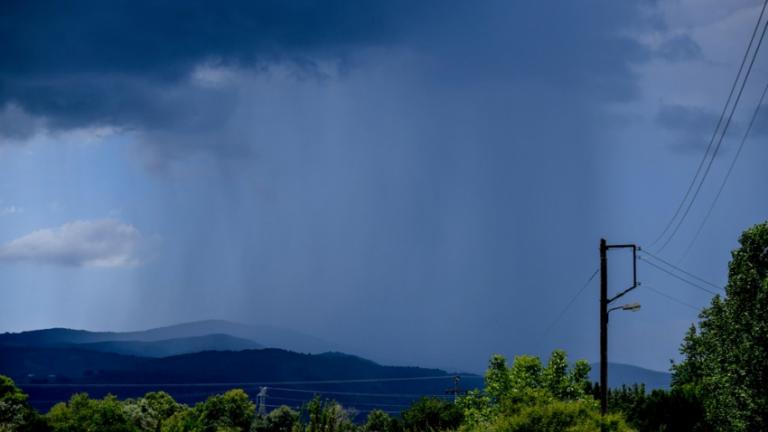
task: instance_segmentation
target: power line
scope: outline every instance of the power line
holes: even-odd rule
[[[378,406],[389,407],[410,407],[410,405],[404,404],[375,403],[370,403],[360,402],[354,401],[356,402],[343,402],[353,406],[360,405],[378,407]],[[283,400],[293,402],[297,402],[306,403],[312,400],[311,399],[291,398],[273,396],[269,396],[271,400]],[[339,403],[343,403],[340,400]]]
[[[392,410],[384,410],[376,408],[366,409],[358,409],[357,407],[351,406],[347,407],[342,405],[345,410],[353,410],[360,413],[368,413],[372,411],[377,410],[382,411],[388,414],[400,414],[402,411]],[[282,406],[287,406],[295,410],[299,410],[303,407],[294,405],[295,406],[284,405],[270,404],[266,404],[263,406],[270,408],[278,408]]]
[[[708,281],[675,265],[660,257],[649,252],[641,250],[641,252],[649,257],[658,261],[686,275],[710,286],[717,289],[722,289],[722,287]]]
[[[356,392],[334,391],[303,389],[282,388],[270,387],[271,390],[283,391],[287,392],[306,393],[319,394],[340,395],[353,396],[376,397],[399,398],[415,398],[428,397],[441,398],[452,397],[445,395],[423,394],[412,394],[390,393],[370,393]]]
[[[662,239],[672,226],[689,197],[699,177],[717,136],[731,100],[733,96],[755,39],[763,16],[768,5],[768,0],[764,3],[739,68],[720,116],[709,142],[705,152],[698,166],[695,174],[676,210],[664,229],[652,243],[652,247]],[[664,249],[674,236],[682,222],[685,218],[707,174],[719,146],[719,143],[714,152],[709,165],[707,169],[702,177],[696,192],[691,200],[689,205],[684,214],[668,239],[660,250]],[[742,86],[736,101],[733,106],[731,116],[737,104],[744,86],[748,77],[755,59],[759,45],[756,50],[744,79],[742,82]],[[730,121],[730,116],[721,136],[724,136]]]
[[[694,236],[683,254],[681,259],[687,255],[697,240],[709,218],[721,195],[745,144],[757,117],[766,95],[768,91],[768,83],[764,88],[758,103],[754,111],[747,128],[743,136],[726,174],[722,181],[721,185],[704,218],[701,222]]]
[[[233,386],[248,387],[280,385],[335,384],[371,383],[388,382],[452,379],[457,375],[453,375],[387,378],[352,379],[301,381],[271,381],[249,382],[213,382],[207,383],[203,382],[191,383],[79,383],[47,383],[25,384],[25,386],[34,387],[54,386],[63,387],[175,387],[229,387]],[[461,375],[459,376],[470,378],[480,378],[479,376],[471,375]]]
[[[662,251],[672,240],[689,213],[695,201],[698,196],[720,148],[728,129],[747,82],[768,27],[768,20],[766,20],[759,40],[752,58],[748,67],[736,98],[722,132],[714,149],[712,155],[693,196],[689,202],[683,214],[677,223],[673,231],[658,251]],[[768,0],[766,0],[766,4],[768,4]]]
[[[644,285],[643,284],[643,288],[646,288],[653,292],[670,300],[681,305],[697,311],[701,311],[701,309],[675,297],[669,295],[665,293],[650,286]]]
[[[696,288],[711,294],[714,295],[720,294],[709,289],[703,287],[695,283],[683,278],[676,274],[671,272],[664,268],[657,265],[650,261],[646,260],[641,260],[651,266],[671,276],[692,286]]]
[[[303,381],[281,381],[263,382],[257,384],[264,385],[295,385],[318,384],[343,384],[366,383],[392,382],[405,381],[441,380],[446,379],[452,379],[457,375],[451,375],[429,376],[405,377],[383,378],[351,379],[325,380]],[[461,375],[468,377],[475,377],[472,375]]]
[[[569,309],[575,301],[582,293],[599,272],[599,268],[597,268],[591,275],[587,280],[569,301],[556,317],[545,330],[542,335],[543,336],[547,335],[549,332]]]

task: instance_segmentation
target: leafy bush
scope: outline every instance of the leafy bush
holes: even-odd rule
[[[369,413],[366,423],[362,426],[362,432],[394,432],[397,428],[396,422],[386,412],[379,410],[374,410]]]
[[[462,409],[450,402],[435,398],[421,398],[415,402],[406,410],[401,413],[403,430],[408,431],[429,431],[450,430],[458,428],[462,423],[464,417]]]
[[[280,406],[265,416],[256,418],[251,428],[251,432],[292,432],[299,421],[299,413],[287,406]]]
[[[0,432],[31,432],[41,430],[45,430],[45,423],[36,411],[31,408],[29,404],[27,395],[20,390],[10,378],[0,375]]]
[[[308,419],[306,424],[300,424],[298,429],[305,432],[342,432],[353,431],[357,428],[352,421],[350,413],[335,401],[323,400],[318,395],[304,406],[305,415]]]
[[[511,367],[507,367],[505,358],[497,355],[492,358],[485,379],[485,388],[482,392],[476,391],[459,400],[459,405],[464,409],[465,419],[463,427],[465,431],[531,432],[546,431],[630,431],[620,414],[614,414],[604,417],[600,415],[597,402],[587,393],[589,365],[583,361],[578,361],[570,369],[564,351],[554,351],[545,367],[536,356],[517,356]]]
[[[57,403],[46,416],[48,424],[52,431],[61,432],[135,432],[140,430],[133,423],[120,401],[114,395],[109,395],[102,399],[90,399],[86,393],[80,393],[72,396],[68,403]]]

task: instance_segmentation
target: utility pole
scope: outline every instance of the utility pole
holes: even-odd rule
[[[600,396],[601,414],[605,415],[607,411],[607,340],[608,318],[607,306],[608,304],[607,285],[608,281],[607,276],[607,245],[605,239],[600,239],[600,267],[601,271],[600,282]]]
[[[605,415],[607,411],[608,375],[608,358],[607,354],[608,346],[608,329],[609,313],[614,310],[636,311],[640,309],[640,305],[636,303],[609,308],[611,303],[639,286],[637,279],[637,273],[636,258],[637,246],[633,244],[624,244],[608,245],[605,239],[600,239],[600,269],[601,273],[600,282],[600,398],[601,414]],[[633,284],[628,288],[611,298],[608,297],[608,270],[607,253],[609,249],[619,249],[622,248],[631,248],[633,256]]]
[[[454,404],[456,403],[458,396],[460,392],[460,382],[461,378],[459,375],[455,375],[453,379],[454,384],[453,388],[446,390],[445,393],[449,394],[453,394],[453,400]]]

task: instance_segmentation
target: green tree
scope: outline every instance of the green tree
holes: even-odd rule
[[[308,432],[341,432],[354,431],[356,428],[351,419],[351,414],[335,401],[323,400],[317,395],[313,400],[304,405],[304,410],[309,421],[304,425],[299,425],[298,429]]]
[[[462,423],[464,417],[462,408],[450,402],[436,398],[428,398],[424,397],[416,401],[407,409],[401,413],[404,431],[428,431],[451,430],[458,428]]]
[[[365,423],[362,428],[363,432],[390,432],[394,430],[395,423],[391,416],[384,411],[376,409],[370,412]]]
[[[299,413],[287,406],[283,405],[273,410],[265,416],[261,416],[256,418],[251,428],[251,432],[292,432],[298,423],[299,419]]]
[[[584,400],[566,401],[552,400],[547,402],[537,401],[531,404],[522,405],[513,415],[501,415],[480,430],[491,432],[595,432],[603,430],[610,431],[631,431],[619,414],[612,414],[602,417],[592,401]]]
[[[717,430],[728,431],[749,431],[768,430],[768,221],[744,231],[740,239],[740,248],[732,252],[732,259],[729,265],[729,277],[725,297],[716,296],[709,307],[700,313],[698,329],[692,326],[680,348],[685,360],[680,364],[673,366],[673,386],[677,389],[692,392],[702,400],[707,421]]]
[[[128,400],[124,402],[125,409],[134,424],[139,430],[149,432],[157,432],[161,431],[163,422],[168,419],[177,412],[182,410],[183,406],[179,404],[167,393],[161,391],[159,392],[151,392],[135,400]]]
[[[241,388],[228,391],[222,395],[215,395],[210,397],[205,401],[195,406],[194,411],[199,425],[194,425],[202,432],[219,432],[224,430],[239,431],[248,431],[253,421],[254,417],[255,406],[246,393]]]
[[[570,369],[564,351],[554,351],[545,367],[536,356],[517,356],[511,367],[507,367],[506,360],[501,356],[492,357],[485,379],[485,390],[475,391],[460,399],[458,404],[464,411],[464,429],[470,431],[525,431],[529,432],[546,431],[597,431],[603,429],[609,431],[625,431],[630,430],[619,413],[604,417],[600,415],[597,402],[587,393],[589,365],[583,361],[577,361]]]
[[[45,424],[35,410],[29,405],[27,395],[15,385],[14,381],[8,377],[0,375],[0,432],[21,432],[43,430]]]
[[[114,395],[109,395],[100,400],[90,399],[86,393],[74,394],[67,403],[61,403],[54,405],[46,416],[49,425],[53,431],[68,432],[133,432],[138,431],[120,401]]]
[[[609,389],[608,395],[609,405],[612,411],[623,413],[631,426],[642,432],[667,432],[671,431],[692,432],[704,432],[713,430],[705,423],[702,403],[693,392],[682,389],[674,389],[668,390],[656,389],[647,394],[643,385],[635,385],[633,386],[623,386],[618,389]],[[594,391],[595,396],[599,395],[599,387],[595,386]]]
[[[163,432],[198,432],[202,430],[202,425],[198,418],[195,410],[187,407],[182,407],[182,409],[171,416],[162,423],[161,430]]]

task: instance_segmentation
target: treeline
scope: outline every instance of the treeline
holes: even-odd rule
[[[545,366],[536,356],[517,356],[510,367],[502,356],[494,356],[487,371],[485,389],[471,392],[455,402],[423,397],[394,418],[382,410],[371,411],[365,419],[358,419],[354,409],[348,409],[334,401],[316,398],[307,403],[298,411],[284,405],[263,416],[256,415],[256,407],[244,391],[236,389],[212,397],[191,407],[178,403],[166,392],[151,392],[140,398],[121,400],[113,396],[93,400],[85,394],[76,394],[67,402],[58,403],[45,414],[40,414],[29,406],[26,395],[7,377],[0,377],[0,431],[39,432],[45,431],[58,432],[92,431],[111,432],[408,432],[462,430],[467,431],[611,431],[622,432],[632,430],[619,412],[605,417],[600,416],[597,402],[589,392],[589,365],[582,360],[569,368],[565,352],[555,351]]]
[[[695,393],[682,388],[674,388],[670,391],[658,390],[648,393],[639,385],[609,390],[610,414],[602,418],[599,411],[599,386],[588,382],[589,364],[582,360],[570,365],[563,351],[555,351],[545,365],[535,356],[517,356],[510,367],[503,356],[493,356],[486,374],[484,389],[468,392],[455,402],[432,398],[422,398],[395,417],[376,409],[363,418],[352,408],[347,408],[336,402],[316,397],[297,410],[283,405],[262,416],[256,414],[256,406],[242,389],[234,389],[191,406],[178,403],[166,392],[151,392],[139,398],[120,400],[111,394],[102,399],[92,399],[83,393],[73,395],[69,401],[56,404],[44,415],[30,407],[26,394],[9,378],[0,375],[0,432],[303,432],[420,432],[449,431],[479,432],[596,431],[713,431],[705,420],[704,405]]]

